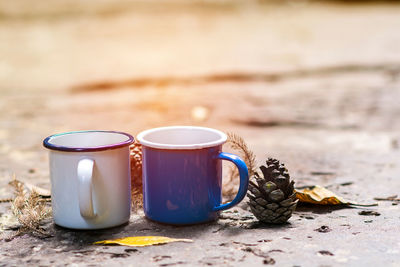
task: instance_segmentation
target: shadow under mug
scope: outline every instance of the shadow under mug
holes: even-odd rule
[[[217,219],[220,211],[231,208],[237,204],[245,197],[248,186],[248,170],[244,161],[234,154],[222,152],[222,146],[228,138],[223,132],[210,128],[186,126],[174,126],[151,129],[140,133],[136,138],[142,146],[143,168],[143,186],[144,208],[145,215],[152,220],[169,224],[192,224],[210,221]],[[240,184],[238,192],[232,202],[221,204],[222,166],[222,160],[232,161],[237,166],[240,176]]]
[[[133,137],[126,133],[110,131],[81,131],[79,132],[71,132],[53,135],[48,137],[43,141],[43,145],[50,150],[49,155],[53,218],[56,224],[64,227],[76,229],[97,229],[113,227],[129,221],[131,205],[129,145],[134,142]]]

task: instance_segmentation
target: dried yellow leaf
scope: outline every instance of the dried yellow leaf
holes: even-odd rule
[[[187,239],[178,239],[160,236],[136,236],[132,237],[127,237],[118,239],[110,240],[105,240],[96,242],[93,244],[104,244],[102,245],[110,244],[115,244],[124,246],[141,247],[155,245],[160,244],[164,244],[174,242],[193,242],[193,240]]]
[[[365,205],[349,201],[337,195],[330,191],[325,188],[317,185],[310,187],[299,190],[300,189],[295,189],[296,197],[301,202],[316,204],[323,205],[345,205],[366,206],[375,206],[378,204],[369,204]]]
[[[45,189],[29,183],[25,182],[24,184],[31,192],[34,191],[40,196],[45,198],[49,198],[51,197],[51,193],[50,190]]]

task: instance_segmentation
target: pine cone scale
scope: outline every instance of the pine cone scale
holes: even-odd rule
[[[270,203],[272,204],[267,204],[266,207],[271,210],[273,211],[277,209],[279,206],[279,205],[275,203]]]
[[[293,205],[293,200],[292,198],[288,198],[288,199],[281,201],[279,204],[284,207],[288,207],[292,205]]]
[[[256,202],[262,206],[269,204],[268,203],[265,199],[259,198],[258,199],[257,197]]]

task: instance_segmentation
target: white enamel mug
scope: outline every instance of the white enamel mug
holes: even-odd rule
[[[134,141],[133,137],[126,133],[110,131],[80,131],[57,134],[47,137],[43,142],[44,146],[50,150],[49,157],[50,164],[51,196],[54,222],[61,226],[74,229],[99,229],[117,226],[129,221],[131,206],[131,196],[129,147]]]

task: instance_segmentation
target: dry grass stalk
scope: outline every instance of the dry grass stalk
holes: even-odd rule
[[[247,144],[242,137],[234,133],[227,133],[228,138],[227,140],[227,144],[233,149],[238,151],[245,162],[248,168],[249,172],[249,176],[251,176],[255,173],[256,167],[256,157],[254,153],[249,148]]]
[[[131,185],[132,187],[131,191],[132,209],[135,213],[136,212],[143,207],[142,181],[142,149],[141,144],[135,143],[130,146],[131,181]]]
[[[142,188],[132,188],[132,211],[137,213],[139,210],[143,208],[143,199]]]
[[[12,202],[12,206],[11,208],[14,215],[17,219],[21,226],[18,230],[16,236],[26,233],[38,234],[42,236],[49,236],[49,234],[43,229],[40,226],[43,220],[49,217],[50,213],[49,209],[46,205],[46,200],[40,197],[40,196],[37,192],[33,190],[28,196],[24,190],[23,183],[17,180],[14,175],[13,180],[9,184],[14,187],[14,191],[15,197]]]
[[[234,150],[239,152],[239,154],[245,162],[248,168],[250,177],[255,173],[256,165],[256,158],[255,153],[251,151],[246,143],[243,138],[238,135],[234,133],[227,133],[228,138],[226,144],[230,146]],[[225,183],[223,192],[223,196],[228,199],[232,199],[235,194],[236,194],[237,190],[237,180],[236,180],[239,175],[238,171],[236,166],[231,166],[228,176],[228,180]]]

